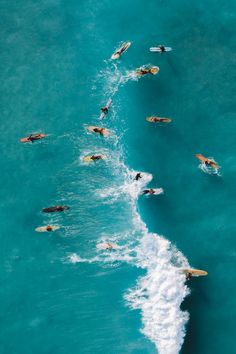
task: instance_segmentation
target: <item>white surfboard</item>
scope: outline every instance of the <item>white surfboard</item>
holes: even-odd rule
[[[108,110],[109,109],[112,103],[112,99],[110,98],[109,98],[105,106]],[[99,119],[101,120],[105,118],[106,115],[103,111],[100,115]]]
[[[151,47],[150,50],[150,52],[157,52],[161,53],[163,51],[159,48],[161,47]],[[165,47],[165,48],[164,52],[168,52],[172,51],[172,48],[170,47]]]
[[[124,42],[120,48],[115,51],[111,57],[111,59],[116,60],[114,59],[119,59],[122,54],[126,51],[127,51],[129,47],[130,47],[132,43],[130,42]]]

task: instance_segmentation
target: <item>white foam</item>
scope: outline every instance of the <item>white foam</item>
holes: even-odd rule
[[[107,188],[98,192],[99,197],[104,199],[102,203],[114,203],[118,200],[122,199],[128,203],[131,214],[131,219],[127,224],[127,230],[122,233],[101,238],[97,243],[110,242],[114,242],[120,246],[115,249],[96,249],[97,256],[89,260],[81,259],[78,255],[74,254],[70,255],[69,260],[73,263],[86,261],[90,262],[128,262],[145,270],[145,275],[139,278],[135,288],[128,290],[125,296],[128,305],[134,309],[139,309],[141,313],[142,327],[141,331],[148,338],[155,343],[157,350],[159,354],[178,354],[181,348],[184,339],[185,331],[185,325],[188,319],[188,314],[179,308],[184,298],[188,293],[188,289],[185,283],[185,277],[179,268],[189,268],[188,262],[183,255],[164,238],[156,234],[149,233],[145,223],[142,221],[137,208],[137,199],[144,187],[153,179],[151,174],[144,174],[142,179],[135,181],[134,178],[137,172],[130,170],[124,165],[123,160],[122,147],[116,146],[116,150],[112,152],[112,158],[109,163],[109,167],[113,170],[114,180],[119,181],[114,188]],[[114,63],[113,68],[115,72],[108,69],[106,72],[102,71],[97,79],[106,78],[106,84],[104,90],[108,97],[112,97],[117,91],[120,86],[130,79],[138,80],[134,72],[129,72],[123,77]]]
[[[183,255],[164,238],[156,234],[149,233],[145,224],[138,213],[136,204],[137,198],[144,186],[151,181],[152,175],[146,173],[145,178],[138,181],[134,181],[135,171],[129,171],[126,166],[125,171],[125,183],[116,190],[118,196],[124,198],[124,194],[129,197],[129,201],[132,210],[133,228],[127,238],[130,242],[129,247],[125,248],[126,256],[123,249],[116,250],[111,257],[109,254],[109,261],[114,260],[124,260],[129,262],[136,266],[146,270],[146,275],[139,279],[135,288],[128,291],[125,297],[129,306],[135,309],[141,310],[142,326],[141,332],[155,343],[157,350],[159,354],[178,354],[184,341],[185,331],[185,325],[188,320],[188,313],[181,311],[180,306],[183,300],[188,293],[188,289],[185,284],[186,278],[180,270],[180,268],[188,268],[189,264]],[[106,194],[114,195],[114,191],[111,188]],[[115,241],[119,240],[118,235]],[[120,235],[120,240],[122,239],[122,235]],[[137,246],[137,239],[139,242]]]

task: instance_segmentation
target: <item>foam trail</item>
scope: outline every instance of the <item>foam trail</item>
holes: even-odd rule
[[[123,162],[122,147],[118,143],[113,147],[112,158],[106,167],[112,169],[112,175],[116,181],[115,188],[112,187],[97,191],[97,198],[100,198],[102,203],[115,203],[121,200],[126,202],[129,207],[127,216],[128,220],[126,228],[121,234],[110,235],[106,237],[102,236],[98,243],[107,242],[114,242],[120,247],[110,250],[96,249],[97,255],[89,260],[82,258],[75,254],[70,255],[69,261],[73,263],[88,261],[108,263],[125,261],[145,270],[145,275],[139,278],[134,289],[129,289],[124,297],[131,308],[141,310],[142,331],[155,345],[159,354],[178,354],[183,343],[185,332],[185,325],[188,319],[188,314],[179,308],[184,298],[188,293],[188,289],[185,283],[185,275],[181,272],[181,268],[189,268],[188,263],[184,256],[177,250],[164,238],[156,234],[150,233],[138,213],[137,200],[142,190],[152,179],[152,175],[146,173],[140,181],[134,181],[135,171],[130,170]],[[138,79],[128,72],[123,78],[116,65],[114,65],[115,73],[109,68],[105,71],[106,81],[103,87],[106,95],[112,98],[121,85],[131,79]],[[99,74],[98,80],[101,81],[101,75],[105,81],[104,71]]]

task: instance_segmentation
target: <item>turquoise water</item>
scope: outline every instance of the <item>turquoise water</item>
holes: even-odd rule
[[[1,265],[0,269],[1,291],[1,353],[27,354],[36,353],[122,353],[175,354],[180,351],[185,354],[235,353],[234,327],[236,288],[234,283],[235,249],[234,241],[235,159],[234,129],[235,19],[236,2],[210,1],[191,3],[183,0],[177,1],[99,1],[7,1],[1,0],[1,124],[2,128],[1,151]],[[102,123],[115,133],[107,140],[85,133],[84,124],[98,125],[99,108],[114,93],[111,113]],[[153,177],[148,186],[164,188],[165,194],[157,197],[136,199],[141,187],[131,182],[134,171],[148,171]],[[187,264],[186,258],[191,266],[207,270],[210,276],[192,280],[187,284],[191,293],[179,307],[187,292],[183,277],[176,267]],[[220,177],[204,174],[198,167],[195,152],[214,157],[222,167]],[[159,65],[161,72],[156,76],[134,80],[129,72],[143,64]],[[119,43],[130,39],[134,44],[116,65],[108,60]],[[156,127],[145,122],[145,117],[154,114],[171,117],[174,122],[165,127]],[[38,130],[50,135],[44,141],[23,145],[18,139]],[[57,215],[42,214],[40,209],[55,204],[70,204],[70,211]],[[88,166],[81,162],[82,155],[101,152],[107,155],[107,160]],[[113,252],[103,252],[96,249],[96,244],[105,240],[117,242],[122,248]],[[174,47],[173,52],[161,56],[149,53],[148,48],[161,43]],[[35,233],[34,228],[49,223],[59,224],[62,228],[53,234]],[[165,239],[170,241],[182,254],[171,248]],[[144,184],[152,177],[147,174]],[[164,235],[164,239],[150,232]]]

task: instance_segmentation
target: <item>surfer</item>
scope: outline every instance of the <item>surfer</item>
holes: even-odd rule
[[[109,110],[110,109],[106,106],[102,107],[101,106],[101,110],[106,116],[108,114]]]
[[[161,45],[159,47],[161,52],[165,52],[165,46]]]
[[[65,206],[57,205],[58,206],[46,207],[48,208],[43,208],[42,211],[46,213],[55,212],[60,212],[70,209],[70,207],[69,206]]]
[[[216,165],[215,161],[208,159],[206,159],[204,163],[205,163],[206,166],[211,166],[209,167],[215,168],[215,163]]]
[[[193,273],[189,272],[187,273],[186,274],[186,280],[190,280],[192,278],[192,274]]]
[[[165,118],[161,117],[151,116],[152,117],[148,117],[145,119],[149,122],[154,123],[159,123],[157,122],[163,123],[167,123],[171,122],[171,119],[169,118]]]
[[[100,135],[104,135],[105,128],[96,128],[98,127],[94,128],[93,130],[95,133],[99,133]]]
[[[148,194],[152,195],[155,194],[155,190],[153,189],[146,189],[142,191],[143,196],[144,195],[148,195]]]
[[[154,67],[148,68],[142,67],[136,70],[136,75],[142,76],[147,74],[156,75],[158,73],[159,69],[159,67]]]
[[[207,158],[200,154],[196,154],[195,156],[201,163],[202,164],[206,166],[206,167],[210,167],[216,170],[220,168],[220,166],[212,159]]]
[[[97,244],[96,248],[97,247],[99,249],[116,249],[120,247],[117,245],[118,244],[108,242],[105,242]]]
[[[118,49],[116,51],[111,57],[111,59],[119,59],[122,53],[123,53],[131,46],[131,42],[127,42],[123,43],[121,47]]]
[[[136,181],[137,181],[142,178],[142,176],[140,172],[138,173],[137,173],[134,179]]]
[[[53,231],[53,227],[51,225],[47,225],[49,226],[46,226],[46,231],[50,232]]]
[[[37,133],[35,134],[30,134],[28,137],[20,139],[21,142],[32,142],[32,143],[37,140],[39,140],[46,137],[46,135],[45,134]]]
[[[89,158],[94,161],[104,158],[103,157],[102,155],[101,155],[93,155]]]

